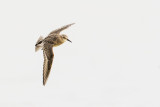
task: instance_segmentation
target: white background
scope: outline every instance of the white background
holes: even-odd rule
[[[0,107],[160,107],[160,0],[78,0],[80,1],[72,0],[28,0],[24,1],[20,0],[0,0],[0,47],[1,51],[0,56]],[[35,53],[35,43],[41,34],[44,37],[53,30],[67,24],[73,23],[73,22],[77,23],[61,33],[67,34],[72,43],[67,42],[60,46],[53,49],[55,55],[51,73],[45,88],[42,84],[43,56],[42,51]]]

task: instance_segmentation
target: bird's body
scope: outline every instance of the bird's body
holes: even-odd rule
[[[44,38],[40,36],[40,37],[36,43],[35,47],[35,51],[39,51],[37,50],[42,49],[43,51],[44,58],[43,73],[43,85],[45,85],[49,75],[51,68],[54,55],[53,51],[52,50],[53,47],[56,47],[62,44],[67,40],[71,42],[66,35],[62,34],[60,34],[61,31],[68,28],[70,26],[74,24],[75,23],[71,24],[70,24],[62,27],[58,29],[51,32],[48,36],[43,39]]]

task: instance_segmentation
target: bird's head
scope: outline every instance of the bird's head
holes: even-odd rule
[[[68,36],[64,34],[63,34],[60,36],[64,39],[62,40],[66,40],[72,43],[72,41],[68,39]]]

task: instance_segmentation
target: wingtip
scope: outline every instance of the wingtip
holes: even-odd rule
[[[46,81],[44,78],[43,81],[43,86],[45,86],[47,82],[47,78]]]
[[[76,23],[72,23],[69,25],[74,25]]]
[[[45,84],[47,83],[43,81],[43,86],[47,85]]]
[[[69,27],[75,24],[76,23],[73,23],[66,25],[66,27]]]

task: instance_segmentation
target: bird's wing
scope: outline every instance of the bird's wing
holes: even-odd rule
[[[51,35],[58,34],[62,31],[66,29],[72,25],[76,23],[71,23],[73,24],[69,24],[55,30],[50,33],[49,36]]]
[[[50,73],[51,68],[54,55],[54,53],[53,53],[51,44],[44,44],[43,51],[44,58],[43,71],[43,85],[45,85],[47,81],[48,77]]]

